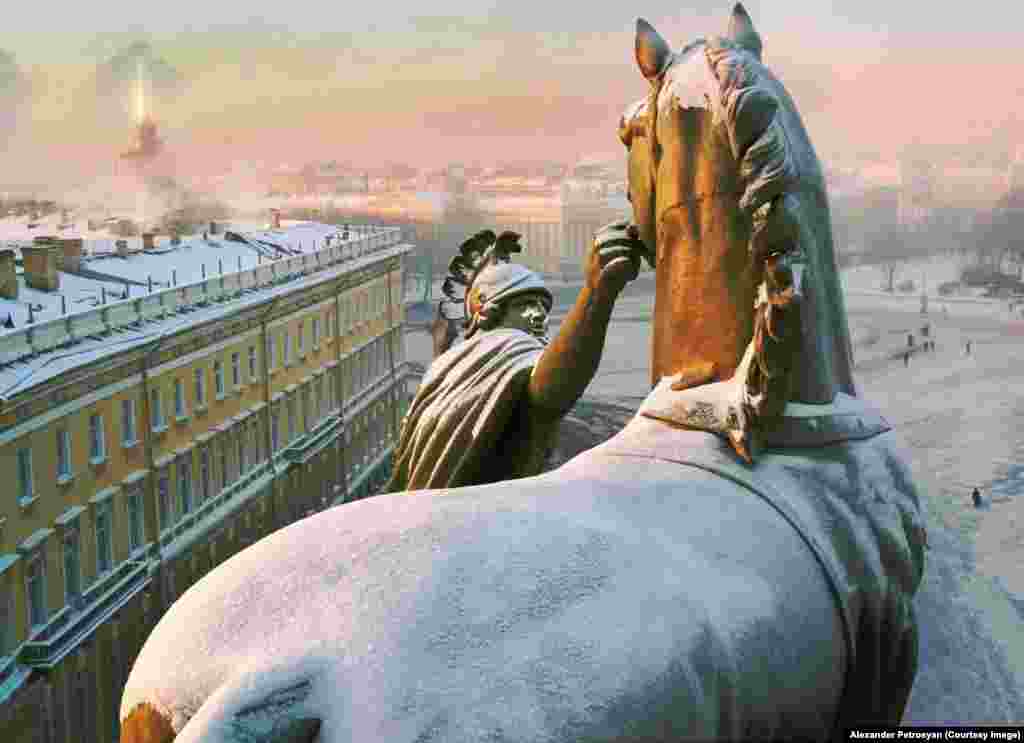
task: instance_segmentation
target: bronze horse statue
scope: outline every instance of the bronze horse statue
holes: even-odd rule
[[[276,532],[223,563],[186,592],[159,622],[134,665],[122,699],[122,743],[265,741],[664,741],[680,739],[828,739],[847,724],[899,722],[917,669],[917,635],[911,600],[922,577],[924,533],[920,500],[896,440],[881,416],[856,396],[822,173],[794,104],[761,57],[761,41],[743,8],[736,6],[726,37],[695,41],[676,53],[647,23],[638,21],[635,58],[652,92],[624,115],[620,134],[630,150],[629,184],[637,225],[658,275],[652,359],[656,386],[635,418],[614,438],[544,475],[477,487],[385,495],[329,509]],[[751,414],[744,425],[759,438],[749,464],[740,459],[721,425],[739,406]],[[788,296],[776,318],[770,294]],[[781,263],[790,279],[768,286]]]

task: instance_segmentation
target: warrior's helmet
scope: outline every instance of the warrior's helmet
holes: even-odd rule
[[[549,312],[554,298],[539,275],[524,266],[511,262],[510,255],[523,250],[518,241],[520,236],[513,232],[505,232],[496,237],[492,231],[486,230],[475,234],[460,247],[460,253],[450,263],[450,276],[446,278],[443,291],[451,302],[463,304],[465,337],[469,337],[482,327],[486,329],[489,320],[494,321],[510,299],[526,294],[537,294]]]

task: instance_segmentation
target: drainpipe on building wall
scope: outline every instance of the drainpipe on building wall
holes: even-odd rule
[[[269,315],[284,295],[280,295],[271,301],[270,305],[262,313],[261,322],[261,338],[262,346],[261,353],[263,374],[264,410],[265,443],[271,472],[270,491],[270,507],[269,518],[272,526],[272,530],[276,530],[277,526],[276,516],[277,474],[271,427],[271,378],[268,359],[269,335],[267,327]]]
[[[159,336],[143,354],[141,361],[141,372],[143,396],[141,421],[136,422],[140,425],[146,465],[149,472],[144,505],[144,522],[148,533],[152,536],[148,557],[151,562],[150,573],[156,586],[155,607],[158,619],[166,609],[166,593],[162,575],[162,555],[157,505],[157,476],[151,424],[149,373],[151,357],[160,351],[168,336],[166,333]]]
[[[345,418],[344,373],[344,368],[342,364],[342,338],[341,283],[339,280],[335,300],[335,306],[336,318],[335,322],[336,342],[336,377],[335,381],[336,395],[338,400],[339,436],[338,474],[342,489],[342,504],[348,501],[348,488],[346,458],[347,434]]]
[[[394,440],[393,446],[397,446],[398,439],[400,434],[398,417],[397,392],[397,381],[394,342],[395,335],[394,320],[394,309],[392,291],[392,269],[390,260],[386,277],[386,288],[388,311],[388,333],[387,344],[391,374],[391,392],[390,390],[392,419],[393,426],[392,433]]]

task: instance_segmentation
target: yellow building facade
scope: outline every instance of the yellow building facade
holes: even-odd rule
[[[410,249],[396,230],[373,230],[284,262],[260,259],[249,286],[223,291],[230,282],[224,274],[216,291],[190,284],[167,288],[173,313],[100,334],[75,343],[74,316],[63,321],[72,341],[0,367],[0,502],[0,741],[116,741],[121,689],[138,651],[163,610],[212,567],[268,533],[324,507],[373,494],[388,477],[391,453],[411,385],[421,372],[405,362],[402,338],[403,259]],[[152,294],[132,301],[129,287],[115,311],[104,307],[105,317],[127,315],[121,304],[134,301],[141,319]],[[34,325],[25,330],[29,348],[60,330]],[[0,335],[0,359],[5,351],[23,341]]]

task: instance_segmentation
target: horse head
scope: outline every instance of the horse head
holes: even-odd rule
[[[648,22],[637,21],[635,52],[637,66],[650,87],[648,95],[628,107],[620,121],[619,137],[628,150],[629,196],[640,235],[657,270],[652,359],[653,380],[707,368],[723,380],[734,373],[753,335],[755,298],[765,275],[765,258],[784,255],[795,262],[802,296],[800,360],[796,363],[793,400],[810,403],[831,403],[837,391],[854,394],[851,345],[833,251],[830,219],[823,172],[792,99],[762,59],[762,41],[744,8],[736,4],[725,36],[695,40],[676,53]]]

